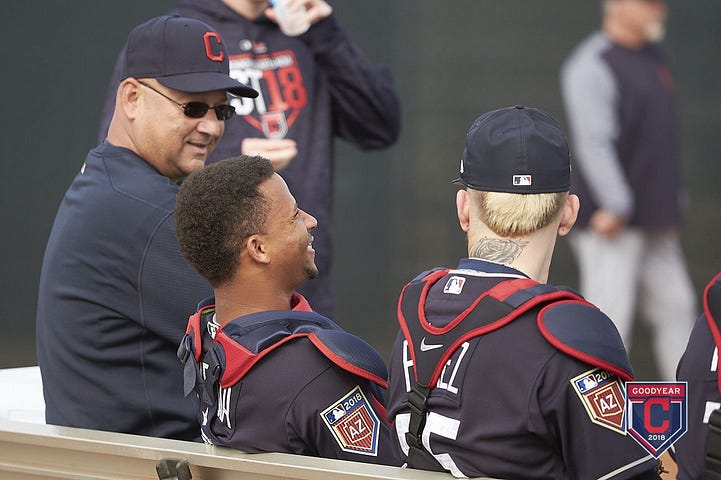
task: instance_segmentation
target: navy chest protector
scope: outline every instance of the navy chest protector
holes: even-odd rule
[[[405,435],[409,447],[408,466],[439,471],[445,471],[422,445],[421,436],[425,424],[428,396],[436,384],[446,362],[465,341],[501,328],[538,306],[537,326],[544,338],[557,349],[590,365],[602,368],[625,381],[633,379],[633,372],[621,339],[611,320],[577,294],[569,290],[542,284],[526,278],[505,280],[479,295],[465,310],[444,327],[434,327],[425,318],[425,303],[430,288],[440,279],[447,275],[448,269],[434,271],[407,284],[401,293],[398,305],[398,319],[412,358],[416,384],[408,394],[408,404],[411,415],[409,430]],[[443,345],[443,348],[427,348],[426,344]]]
[[[205,403],[212,403],[216,383],[225,388],[235,385],[259,361],[267,354],[289,341],[305,337],[328,359],[346,371],[366,379],[383,388],[387,388],[387,370],[383,360],[374,348],[361,339],[345,331],[332,321],[314,312],[296,311],[268,311],[244,316],[242,322],[232,321],[218,329],[210,320],[215,310],[213,304],[200,309],[197,313],[190,317],[187,329],[178,351],[178,356],[184,365],[184,384],[186,396],[195,389]],[[210,335],[202,335],[209,325],[211,329],[216,329],[213,341]],[[207,344],[202,345],[204,337]]]

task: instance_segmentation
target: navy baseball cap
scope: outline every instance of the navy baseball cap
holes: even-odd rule
[[[517,106],[490,111],[477,118],[468,131],[460,167],[460,177],[453,181],[475,190],[514,193],[547,193],[568,191],[570,187],[571,164],[567,139],[557,122],[547,113],[537,109],[516,105]]]
[[[200,21],[175,15],[167,15],[154,18],[134,28],[128,38],[123,54],[123,67],[121,80],[129,77],[140,78],[154,78],[163,85],[172,89],[189,93],[198,93],[219,90],[225,90],[234,95],[253,98],[258,96],[258,92],[230,77],[228,53],[221,37],[213,28]]]

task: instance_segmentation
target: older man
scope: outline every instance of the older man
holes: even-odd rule
[[[227,93],[254,98],[257,92],[229,77],[228,55],[222,39],[211,27],[199,21],[175,16],[162,16],[148,21],[132,30],[124,50],[122,80],[117,90],[115,110],[106,140],[89,153],[82,168],[62,200],[48,243],[41,272],[37,316],[37,353],[43,379],[47,423],[189,440],[200,439],[192,401],[183,398],[182,369],[175,354],[196,299],[210,293],[210,286],[187,265],[177,249],[172,214],[180,179],[203,167],[224,131],[224,122],[235,114]]]

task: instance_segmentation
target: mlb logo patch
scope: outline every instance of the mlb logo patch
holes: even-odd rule
[[[588,371],[572,379],[571,383],[582,402],[592,422],[615,431],[625,436],[624,423],[624,410],[625,404],[624,391],[619,379],[614,375],[599,368]]]
[[[380,428],[380,422],[377,416],[360,387],[356,387],[326,409],[320,414],[325,424],[329,428],[337,442],[343,451],[372,456],[377,456],[378,439]]]
[[[656,459],[687,431],[687,382],[627,382],[626,387],[626,408],[627,412],[626,431],[647,451]]]
[[[530,175],[514,175],[513,178],[513,185],[516,186],[531,186],[532,184],[532,176]]]
[[[443,293],[452,294],[458,295],[462,293],[463,287],[466,281],[466,278],[458,276],[453,276],[448,279],[444,287]]]

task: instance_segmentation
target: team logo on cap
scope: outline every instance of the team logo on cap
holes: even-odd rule
[[[626,409],[628,413],[626,421],[626,430],[641,446],[653,456],[657,458],[687,431],[687,382],[627,382],[626,387]]]
[[[619,379],[615,375],[598,368],[586,372],[572,379],[571,383],[582,402],[592,422],[624,435],[624,411],[625,403],[624,392]]]
[[[225,53],[220,45],[223,43],[219,35],[215,32],[206,32],[204,36],[204,43],[206,52],[206,56],[212,61],[218,62],[222,62],[225,58]],[[211,39],[213,40],[211,43]]]
[[[377,455],[378,440],[380,428],[380,422],[377,416],[360,387],[357,386],[319,414],[343,451],[365,455],[373,456]]]
[[[531,186],[532,184],[532,176],[530,175],[513,175],[513,185],[516,186]]]

